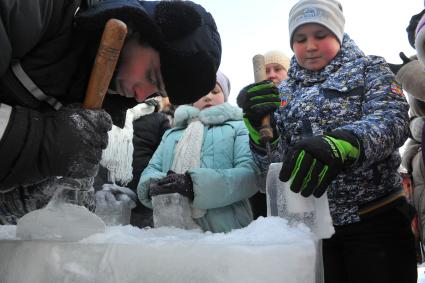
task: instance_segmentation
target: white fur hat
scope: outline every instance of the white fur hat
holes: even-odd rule
[[[290,61],[290,59],[282,52],[277,50],[273,50],[264,54],[265,65],[273,63],[276,63],[281,65],[287,70],[289,69]]]

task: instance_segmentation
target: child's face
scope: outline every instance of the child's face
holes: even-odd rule
[[[277,87],[280,83],[280,82],[286,79],[287,79],[287,70],[281,65],[277,63],[271,63],[266,65],[266,78],[269,80],[273,81],[273,82]]]
[[[206,95],[201,98],[192,105],[200,110],[213,106],[218,105],[224,103],[224,95],[222,90],[219,84],[216,83],[215,88]]]
[[[324,68],[337,54],[340,49],[340,44],[338,40],[332,32],[323,26],[318,24],[306,24],[297,28],[293,36],[293,48],[298,64],[304,68],[311,71],[318,71]]]

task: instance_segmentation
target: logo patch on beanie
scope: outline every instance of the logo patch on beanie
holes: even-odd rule
[[[404,95],[403,91],[400,85],[396,81],[392,81],[391,84],[391,90],[392,92],[401,96],[405,96]]]
[[[320,15],[320,11],[316,10],[318,9],[312,8],[307,8],[305,9],[304,9],[303,13],[302,18],[312,18],[319,17]]]
[[[296,17],[295,22],[306,22],[314,20],[320,21],[320,22],[324,20],[329,20],[330,16],[328,12],[326,10],[318,9],[313,7],[310,7],[303,9],[300,14]]]

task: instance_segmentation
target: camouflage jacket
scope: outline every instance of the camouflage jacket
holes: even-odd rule
[[[398,149],[408,137],[408,105],[401,89],[384,59],[376,56],[366,56],[345,33],[341,49],[335,58],[323,69],[317,72],[308,71],[297,64],[295,57],[292,58],[287,81],[282,82],[279,88],[281,94],[282,106],[275,112],[274,119],[280,135],[278,146],[273,151],[273,161],[280,162],[285,151],[290,145],[306,136],[319,135],[336,129],[345,130],[355,135],[362,145],[360,160],[348,170],[337,176],[328,189],[329,206],[334,225],[344,225],[360,221],[358,209],[362,205],[386,195],[401,188],[401,178],[397,171],[400,164],[400,157]],[[263,150],[251,145],[257,163],[266,172],[268,165],[268,159]]]

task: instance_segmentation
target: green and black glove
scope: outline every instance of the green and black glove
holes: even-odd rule
[[[312,194],[316,197],[321,197],[329,185],[339,173],[353,164],[359,159],[361,148],[359,141],[352,134],[342,130],[337,130],[324,135],[309,137],[301,140],[289,148],[284,158],[282,168],[280,172],[279,178],[283,183],[292,180],[291,189],[294,193],[299,193],[306,198]]]
[[[240,92],[237,98],[237,105],[243,109],[244,117],[244,121],[253,142],[260,145],[260,136],[259,131],[261,127],[261,122],[265,116],[269,115],[275,112],[280,105],[281,101],[279,95],[279,91],[271,80],[266,80],[258,83],[251,84],[243,88]],[[273,123],[273,119],[269,120]],[[277,135],[273,138],[277,139]]]

